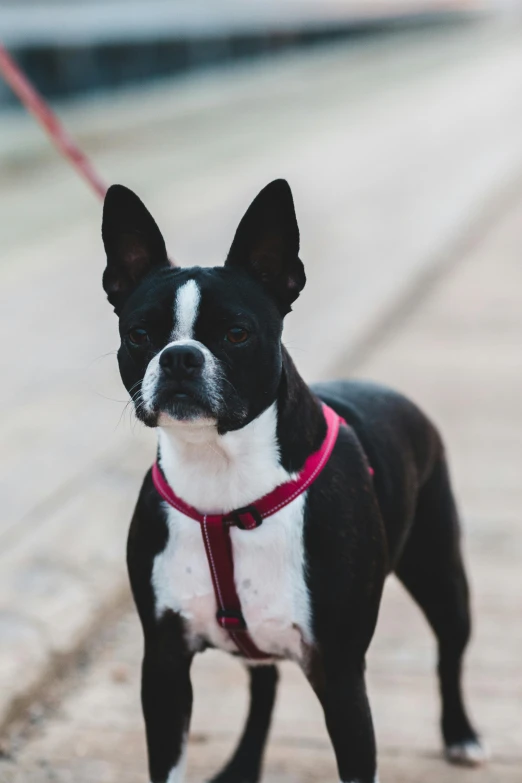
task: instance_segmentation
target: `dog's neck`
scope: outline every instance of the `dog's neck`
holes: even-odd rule
[[[226,513],[254,502],[297,474],[307,457],[320,446],[326,430],[319,404],[299,375],[288,354],[284,350],[282,375],[276,400],[256,418],[240,429],[219,435],[215,423],[202,421],[193,423],[164,420],[159,427],[159,460],[166,479],[176,494],[203,513]]]

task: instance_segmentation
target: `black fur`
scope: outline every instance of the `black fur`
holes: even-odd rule
[[[220,407],[215,407],[197,380],[186,386],[191,396],[190,407],[169,403],[169,386],[153,413],[136,410],[144,422],[153,427],[161,410],[188,417],[203,413],[216,416],[221,433],[243,426],[276,400],[281,464],[289,471],[298,471],[324,438],[325,426],[318,400],[325,401],[346,419],[328,464],[308,492],[305,513],[305,548],[316,645],[309,652],[308,677],[323,707],[342,782],[373,783],[376,772],[375,742],[364,680],[364,660],[376,623],[385,576],[394,570],[425,613],[438,639],[443,732],[445,744],[477,739],[462,702],[460,682],[462,657],[470,632],[468,589],[460,552],[459,524],[439,434],[418,408],[401,395],[372,384],[349,381],[306,386],[280,342],[283,317],[304,284],[297,226],[289,187],[279,180],[261,192],[241,223],[224,269],[171,269],[156,225],[141,203],[125,189],[110,190],[104,216],[104,236],[109,262],[103,281],[110,299],[120,313],[122,344],[118,357],[123,380],[132,395],[150,360],[170,339],[175,292],[189,277],[197,280],[202,296],[196,331],[197,337],[221,362],[226,383]],[[156,621],[151,580],[154,557],[164,549],[168,535],[163,508],[148,473],[145,479],[129,532],[128,565],[133,593],[144,630],[143,703],[147,732],[151,781],[163,783],[179,757],[182,733],[188,729],[192,700],[189,672],[192,656],[185,644],[182,619],[171,613]],[[276,669],[272,667],[251,671],[251,706],[245,730],[232,760],[214,780],[223,783],[257,782],[276,691]],[[244,345],[226,346],[222,335],[237,319],[252,335]],[[145,348],[129,345],[129,329],[145,324],[150,340]]]
[[[226,261],[227,266],[246,271],[263,285],[278,304],[283,315],[289,312],[291,303],[298,297],[306,282],[304,267],[298,256],[299,250],[299,233],[291,191],[286,180],[276,180],[263,189],[249,207],[239,225]]]

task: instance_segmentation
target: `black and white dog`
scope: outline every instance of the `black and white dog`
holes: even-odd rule
[[[118,357],[122,379],[134,402],[137,418],[158,431],[158,463],[166,482],[183,502],[205,514],[225,514],[246,506],[299,476],[308,457],[319,449],[326,435],[322,400],[345,419],[328,462],[310,487],[253,530],[230,528],[235,586],[250,639],[269,659],[250,667],[251,703],[245,730],[233,758],[214,780],[223,783],[254,783],[258,780],[276,691],[278,659],[292,659],[300,665],[321,702],[342,782],[373,783],[377,780],[375,739],[365,685],[365,655],[374,632],[385,576],[393,570],[424,612],[437,637],[442,708],[442,732],[449,761],[478,765],[486,756],[464,706],[461,691],[462,656],[470,634],[468,588],[460,552],[458,520],[440,436],[424,415],[404,397],[380,386],[347,380],[307,387],[281,343],[283,320],[306,283],[299,251],[299,233],[288,183],[278,179],[261,191],[242,218],[223,268],[178,268],[169,263],[164,240],[154,220],[137,196],[123,186],[111,186],[105,200],[102,234],[108,260],[102,284],[119,318],[121,341]],[[151,783],[177,783],[182,780],[192,701],[190,670],[194,654],[212,646],[240,656],[232,637],[218,622],[216,598],[199,524],[161,498],[148,472],[130,526],[127,567],[145,638],[142,691]]]

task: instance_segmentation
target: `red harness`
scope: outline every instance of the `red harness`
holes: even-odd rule
[[[227,631],[240,651],[249,659],[260,660],[269,657],[258,649],[248,632],[235,586],[233,556],[230,534],[230,527],[234,525],[244,530],[252,530],[261,525],[263,519],[272,515],[290,503],[310,486],[326,465],[336,442],[340,425],[345,421],[327,405],[323,403],[323,409],[328,431],[320,448],[308,457],[298,477],[277,487],[253,504],[225,514],[202,514],[175,494],[165,479],[157,462],[153,465],[152,476],[154,484],[161,497],[180,512],[200,523],[202,535],[211,575],[218,608],[216,618],[219,625]]]

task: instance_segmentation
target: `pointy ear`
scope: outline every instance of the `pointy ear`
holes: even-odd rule
[[[226,267],[241,268],[261,283],[276,300],[283,314],[290,312],[292,302],[298,297],[306,282],[306,278],[303,265],[298,256],[299,250],[299,233],[291,190],[287,182],[281,178],[272,182],[261,191],[249,207],[239,225],[226,261]]]
[[[107,257],[107,266],[103,275],[103,286],[109,300],[118,315],[127,298],[145,276],[153,270],[169,266],[165,245],[162,235],[152,216],[138,197],[129,189],[120,185],[114,185],[109,188],[105,197],[103,212],[102,237]]]

